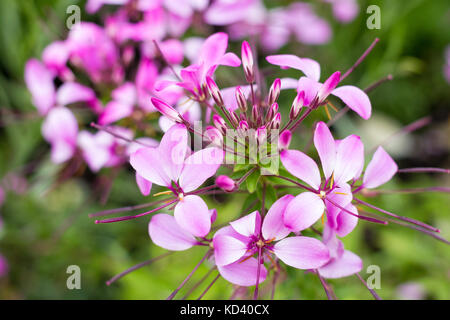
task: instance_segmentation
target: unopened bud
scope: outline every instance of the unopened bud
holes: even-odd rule
[[[249,129],[249,125],[247,121],[243,120],[239,122],[239,128],[243,130],[244,130],[244,131]]]
[[[252,52],[250,46],[247,41],[243,41],[241,51],[242,64],[244,69],[246,79],[248,83],[253,83],[254,81],[253,59],[253,57]]]
[[[275,102],[270,106],[266,115],[266,121],[271,121],[276,113],[277,113],[279,108],[278,103]]]
[[[273,83],[269,91],[268,98],[268,105],[272,105],[275,101],[276,102],[279,97],[281,88],[281,81],[278,77]]]
[[[218,115],[216,114],[214,114],[213,117],[213,121],[214,125],[222,134],[226,134],[226,132],[227,128],[228,128],[226,123],[224,119]]]
[[[181,123],[185,121],[184,120],[180,113],[163,101],[157,98],[152,97],[151,100],[152,103],[155,107],[160,113],[168,118],[173,121]]]
[[[224,104],[223,98],[219,89],[217,85],[213,79],[211,77],[207,76],[206,79],[206,84],[209,92],[211,96],[214,100],[217,105],[221,106],[225,105]]]
[[[259,106],[255,104],[254,106],[253,104],[252,111],[252,118],[255,123],[259,122],[258,121],[259,115]]]
[[[271,124],[271,128],[274,129],[279,129],[281,124],[281,114],[279,113],[277,113],[273,119]]]
[[[263,143],[266,140],[267,136],[267,128],[264,126],[260,127],[256,130],[256,138],[259,144]]]
[[[242,112],[246,112],[247,110],[247,101],[244,95],[240,86],[237,86],[235,91],[236,99],[239,108]]]
[[[235,181],[229,177],[224,175],[221,175],[217,177],[215,182],[218,187],[227,192],[233,192],[236,188],[237,187]]]
[[[331,75],[322,85],[319,89],[317,94],[318,102],[319,103],[323,102],[328,96],[336,87],[338,84],[340,80],[340,73],[341,72],[337,71]]]
[[[299,114],[304,103],[305,93],[304,91],[300,91],[295,98],[292,104],[292,106],[290,111],[290,115],[289,115],[291,120],[296,119]]]

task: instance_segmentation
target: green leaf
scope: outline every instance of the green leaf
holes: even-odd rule
[[[260,172],[259,170],[255,170],[251,175],[247,177],[246,182],[247,190],[251,193],[255,192],[256,188],[257,188],[257,184],[260,177]]]

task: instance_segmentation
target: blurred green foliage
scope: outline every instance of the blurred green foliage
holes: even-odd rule
[[[107,279],[133,265],[165,252],[151,243],[147,233],[148,217],[115,224],[97,225],[86,215],[103,209],[96,194],[91,192],[90,179],[76,178],[55,187],[54,176],[58,169],[48,159],[48,147],[39,134],[41,121],[36,115],[23,81],[24,63],[31,57],[39,57],[44,47],[50,42],[65,36],[66,6],[76,3],[83,5],[80,1],[35,0],[31,1],[0,1],[0,107],[3,116],[0,131],[0,179],[12,172],[26,172],[30,189],[24,194],[9,193],[1,212],[5,227],[0,233],[0,252],[11,264],[8,276],[0,279],[0,299],[164,299],[182,281],[204,254],[203,247],[177,253],[132,273],[109,287],[104,284]],[[443,77],[444,49],[450,42],[450,9],[447,1],[360,1],[360,14],[353,22],[344,25],[333,20],[329,4],[313,2],[315,9],[332,24],[334,34],[331,42],[323,46],[309,47],[296,43],[282,48],[282,52],[314,58],[322,64],[322,80],[336,70],[346,71],[377,36],[381,40],[369,56],[345,81],[363,88],[391,73],[395,79],[379,87],[370,95],[375,117],[381,117],[381,123],[390,122],[393,132],[402,126],[427,115],[433,116],[431,125],[405,137],[412,147],[396,157],[401,168],[415,165],[448,167],[448,114],[450,103],[450,89]],[[422,285],[428,299],[450,299],[450,251],[446,245],[421,233],[392,224],[379,226],[362,221],[357,229],[344,240],[345,246],[363,258],[365,268],[371,264],[380,265],[382,273],[380,296],[387,299],[398,299],[397,289],[402,283],[414,282]],[[428,193],[415,195],[405,194],[387,194],[369,201],[393,212],[422,220],[441,229],[443,237],[450,239],[449,197],[444,194]],[[283,275],[275,295],[275,299],[324,299],[325,295],[317,278],[312,274],[289,268]],[[140,196],[131,172],[124,169],[116,176],[106,208],[113,208],[152,201]],[[448,178],[441,175],[403,174],[386,185],[383,189],[396,189],[448,185]],[[240,216],[246,196],[236,195],[232,199],[216,196],[207,199],[209,206],[218,208],[218,224]],[[371,299],[370,295],[355,276],[331,281],[338,297],[344,299]],[[363,123],[350,114],[337,124],[335,129],[340,136],[356,130],[366,141],[374,141]],[[66,267],[73,264],[80,265],[82,272],[82,290],[67,290],[66,285]],[[370,3],[381,7],[381,30],[367,30],[365,10]],[[220,278],[204,298],[228,299],[231,295],[233,287]],[[219,84],[225,84],[227,76],[242,78],[241,71],[222,68],[219,73]],[[182,297],[208,270],[205,263],[178,296]],[[285,119],[294,94],[282,93],[280,105]],[[312,130],[299,130],[298,146],[306,146]],[[189,297],[196,298],[216,275],[215,271]],[[325,113],[318,112],[308,122],[308,129],[319,119],[326,119]],[[5,111],[29,114],[26,118],[6,117]],[[375,126],[375,135],[386,136],[385,131]],[[297,72],[290,70],[283,75],[300,76]],[[270,2],[271,7],[291,1]],[[270,289],[269,282],[262,287],[263,293]],[[107,177],[114,173],[106,169],[102,174]],[[280,74],[275,69],[269,80]],[[261,57],[260,66],[269,67]],[[364,268],[360,275],[368,278]],[[237,53],[239,45],[231,46]]]

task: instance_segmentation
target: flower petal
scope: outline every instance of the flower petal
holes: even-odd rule
[[[321,182],[320,173],[316,163],[315,164],[314,160],[302,152],[295,150],[283,150],[280,154],[280,159],[286,170],[299,179],[304,181],[317,190],[319,187]]]
[[[336,185],[340,185],[348,181],[356,176],[359,171],[364,160],[364,146],[360,139],[360,137],[355,135],[351,135],[338,142],[337,150],[336,163],[334,173],[334,177]]]
[[[322,277],[327,278],[339,278],[348,276],[356,273],[361,271],[363,264],[361,259],[355,254],[348,250],[344,250],[344,252],[339,258],[333,259],[323,267],[319,268],[319,272]]]
[[[358,216],[357,218],[358,213],[357,208],[351,204],[349,204],[343,208],[347,210],[355,214],[356,215],[352,215],[342,210],[339,215],[338,215],[336,220],[337,224],[336,233],[339,237],[344,237],[350,233],[356,226],[358,222]]]
[[[289,204],[287,207],[283,218],[285,226],[294,232],[298,232],[307,228],[314,224],[322,215],[325,208],[325,206],[322,200],[318,195],[311,192],[304,192],[295,197]]]
[[[302,71],[307,77],[317,81],[320,79],[320,64],[312,59],[306,58],[301,58],[297,56],[293,55],[285,54],[275,55],[267,56],[266,59],[269,63],[280,66],[282,69],[293,68]]]
[[[133,110],[133,105],[128,104],[116,101],[110,101],[105,107],[105,108],[99,117],[98,122],[101,125],[107,125],[129,116],[130,116]]]
[[[45,115],[55,103],[55,90],[52,73],[37,59],[30,59],[25,66],[25,82],[32,95],[33,103],[36,107],[41,115]]]
[[[236,262],[228,265],[222,266],[218,266],[218,270],[223,278],[228,281],[234,284],[241,286],[251,286],[256,285],[257,275],[258,262],[256,258],[249,258],[249,259],[241,261]],[[262,264],[260,267],[260,272],[259,283],[262,283],[266,279],[267,273],[267,269]]]
[[[267,213],[264,219],[262,227],[262,234],[265,240],[279,240],[285,238],[291,231],[285,227],[283,220],[283,215],[288,205],[294,197],[294,196],[288,194],[277,200],[271,207]]]
[[[219,266],[227,265],[237,261],[242,257],[243,257],[247,250],[247,245],[244,243],[233,237],[225,235],[218,235],[220,236],[215,236],[213,240],[215,261],[216,265]]]
[[[321,83],[309,78],[305,77],[301,77],[298,82],[297,85],[297,92],[305,91],[304,102],[304,106],[308,106],[316,96],[319,90],[322,86],[322,84]]]
[[[394,161],[384,149],[380,145],[372,157],[372,158],[365,171],[363,179],[363,186],[366,188],[375,188],[385,183],[390,180],[397,171],[398,167]]]
[[[150,194],[152,186],[152,183],[141,176],[137,173],[136,174],[136,182],[142,195],[147,196]]]
[[[276,243],[274,247],[274,252],[278,258],[288,265],[300,269],[314,269],[319,267],[326,263],[329,259],[329,252],[326,246],[320,241],[316,239],[308,237],[298,236],[300,237],[288,237]]]
[[[189,192],[195,190],[209,178],[214,175],[223,162],[224,154],[222,149],[211,147],[196,152],[189,156],[186,160],[179,179],[179,183],[184,192]]]
[[[131,166],[135,169],[138,174],[147,180],[158,185],[163,186],[170,186],[171,181],[167,175],[164,170],[164,166],[162,162],[162,158],[158,149],[156,148],[141,148],[130,156],[130,162]]]
[[[230,224],[235,231],[242,235],[246,237],[251,237],[251,236],[259,234],[259,232],[261,225],[261,217],[258,211],[255,211],[237,220],[230,222]]]
[[[163,248],[170,250],[176,251],[180,251],[188,249],[197,243],[196,239],[188,232],[180,227],[175,220],[173,216],[166,214],[155,214],[152,218],[149,224],[149,228],[148,229],[150,237],[155,244]]]
[[[333,172],[335,164],[336,158],[336,148],[334,139],[327,125],[323,122],[319,122],[316,127],[314,138],[314,144],[318,152],[322,165],[322,166],[326,180],[330,177]]]
[[[188,134],[185,125],[181,124],[176,124],[171,127],[164,135],[158,148],[160,158],[166,175],[173,181],[177,181],[180,176],[181,172],[183,168],[186,155],[188,139]]]
[[[199,62],[204,62],[205,69],[209,69],[212,65],[217,65],[220,59],[225,55],[228,44],[228,35],[223,32],[218,32],[208,37],[204,42],[201,49],[199,57]]]
[[[209,210],[206,204],[199,196],[193,195],[188,195],[178,202],[174,210],[174,215],[175,219],[180,226],[184,229],[188,231],[195,236],[202,237],[206,236],[209,232],[211,227],[211,219],[210,215]]]
[[[366,93],[362,90],[354,86],[346,85],[348,86],[342,86],[335,89],[330,93],[340,98],[343,102],[347,104],[348,107],[354,111],[364,119],[366,120],[370,118],[372,109],[370,101]]]

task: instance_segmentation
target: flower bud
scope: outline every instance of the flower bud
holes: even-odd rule
[[[243,41],[241,51],[242,64],[244,69],[246,79],[248,83],[253,83],[254,81],[253,59],[253,57],[252,52],[250,46],[247,41]]]
[[[206,84],[209,92],[211,96],[214,100],[217,105],[219,106],[223,106],[224,104],[223,98],[219,89],[217,85],[213,79],[211,77],[207,76],[206,79]]]
[[[339,82],[341,73],[337,71],[331,75],[322,85],[318,91],[317,96],[318,100],[318,104],[319,103],[323,102],[334,89],[335,89]]]
[[[281,88],[281,81],[278,77],[273,83],[269,91],[268,98],[268,105],[272,105],[275,101],[276,102],[279,97]]]
[[[223,136],[221,132],[216,128],[212,126],[208,126],[205,130],[204,135],[206,139],[212,143],[217,146],[222,146],[223,144]]]
[[[159,112],[171,120],[175,122],[181,123],[185,121],[184,120],[180,113],[163,101],[157,98],[152,97],[151,100],[152,103]]]
[[[283,150],[288,149],[288,148],[290,144],[292,135],[291,131],[287,130],[286,130],[282,132],[279,137],[278,146],[279,150]]]
[[[249,125],[247,121],[243,120],[239,122],[239,129],[241,129],[245,131],[249,129]]]
[[[224,175],[221,175],[217,177],[215,182],[218,187],[227,192],[233,192],[236,188],[237,187],[235,181],[229,177]]]
[[[276,113],[277,113],[279,108],[278,103],[275,102],[270,106],[266,115],[266,121],[271,121]]]
[[[226,123],[224,119],[218,115],[216,114],[214,114],[213,117],[213,121],[214,125],[222,134],[226,134],[226,132],[227,128],[228,128]]]
[[[239,108],[242,112],[246,112],[247,110],[247,101],[244,95],[240,86],[237,86],[235,91],[236,99]]]
[[[297,95],[294,100],[290,111],[290,115],[289,115],[291,120],[296,119],[299,114],[304,103],[305,92],[304,91],[300,91]]]
[[[261,126],[263,127],[259,127],[256,131],[256,138],[259,144],[263,143],[266,140],[267,136],[267,130],[265,126]]]
[[[273,119],[271,123],[271,128],[274,129],[279,129],[281,124],[281,114],[279,113],[277,113]]]
[[[256,123],[257,123],[259,119],[259,109],[258,105],[254,104],[256,105],[253,105],[252,110],[252,118],[255,124]]]

